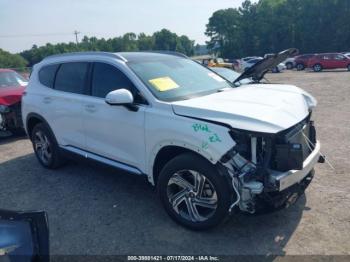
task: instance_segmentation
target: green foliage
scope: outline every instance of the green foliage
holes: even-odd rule
[[[12,54],[1,49],[0,50],[0,68],[16,68],[21,70],[21,69],[25,68],[28,62],[22,57],[21,56],[16,54]]]
[[[256,3],[246,0],[240,8],[234,8],[216,11],[209,20],[207,25],[206,34],[210,39],[207,44],[210,49],[224,57],[238,57],[254,55],[262,55],[266,53],[277,52],[290,47],[296,47],[303,53],[334,52],[350,51],[350,1],[340,0],[261,0]]]
[[[30,66],[41,61],[45,57],[50,55],[69,52],[86,51],[126,52],[131,51],[162,50],[183,52],[188,55],[192,55],[194,51],[194,41],[190,40],[187,36],[178,36],[177,34],[173,33],[166,29],[162,29],[161,31],[156,32],[152,35],[147,35],[141,32],[138,36],[133,33],[127,33],[122,36],[109,39],[90,37],[84,36],[78,45],[72,42],[69,43],[49,44],[39,47],[35,45],[30,49],[22,52],[19,54],[28,61]]]

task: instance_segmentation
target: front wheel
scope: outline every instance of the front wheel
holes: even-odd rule
[[[350,63],[347,67],[348,71],[350,71]]]
[[[191,229],[198,230],[210,228],[218,224],[228,215],[228,211],[232,198],[229,181],[222,175],[218,171],[212,164],[203,158],[192,153],[186,153],[178,156],[168,162],[162,170],[159,177],[157,185],[158,192],[163,205],[170,217],[180,224]]]

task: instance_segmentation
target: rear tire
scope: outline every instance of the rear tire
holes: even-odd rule
[[[321,72],[322,70],[322,65],[320,64],[315,64],[313,67],[314,72]]]
[[[59,167],[64,163],[64,159],[60,151],[59,147],[55,138],[51,131],[47,126],[47,125],[43,123],[38,123],[33,129],[31,133],[31,139],[33,146],[34,151],[37,158],[41,165],[49,169],[55,169]]]
[[[347,70],[350,71],[350,63],[347,67]]]
[[[212,164],[205,159],[193,153],[184,153],[170,160],[164,167],[160,173],[157,185],[157,190],[163,205],[170,217],[178,223],[188,228],[195,230],[202,230],[218,225],[228,215],[228,211],[232,198],[232,192],[229,181],[222,175],[218,171]]]

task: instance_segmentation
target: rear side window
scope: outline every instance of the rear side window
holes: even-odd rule
[[[54,64],[56,65],[51,65],[45,66],[39,70],[39,80],[41,84],[51,88],[53,88],[54,80],[55,75],[57,70],[59,66],[58,64]]]
[[[56,77],[54,88],[57,90],[74,93],[79,94],[85,94],[86,79],[89,63],[83,62],[73,62],[71,63],[66,63],[62,64],[58,70]]]
[[[110,92],[114,90],[121,89],[127,89],[134,93],[135,89],[131,81],[119,70],[115,67],[111,65],[103,63],[95,63],[94,65],[92,81],[92,93],[91,91],[92,96],[103,98]]]

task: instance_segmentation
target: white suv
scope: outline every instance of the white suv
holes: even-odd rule
[[[316,138],[315,129],[311,117],[311,110],[317,103],[310,94],[294,86],[285,85],[238,82],[234,84],[218,74],[180,54],[147,52],[119,53],[88,52],[50,56],[34,66],[26,92],[23,97],[22,110],[25,129],[32,142],[37,159],[45,168],[58,168],[63,162],[68,152],[121,169],[137,175],[147,176],[149,182],[156,186],[163,205],[171,217],[182,225],[195,229],[204,229],[218,224],[233,208],[252,213],[266,207],[281,207],[294,201],[299,194],[303,193],[313,176],[313,168],[320,156],[320,145]]]

